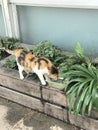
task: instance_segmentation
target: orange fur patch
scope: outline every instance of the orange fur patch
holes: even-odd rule
[[[23,51],[23,49],[16,49],[14,52],[15,56],[18,58]]]

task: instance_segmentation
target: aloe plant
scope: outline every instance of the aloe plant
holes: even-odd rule
[[[72,84],[73,84],[69,90],[67,86],[68,91],[67,89],[67,93],[69,96],[69,111],[70,113],[72,109],[73,110],[76,117],[80,112],[83,116],[86,112],[89,116],[90,115],[92,108],[96,98],[98,95],[98,69],[96,68],[91,64],[87,66],[75,65],[74,65],[69,69],[71,70],[66,73],[66,75],[70,78],[69,81],[69,85]]]

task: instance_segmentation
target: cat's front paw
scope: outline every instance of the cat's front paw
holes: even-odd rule
[[[19,78],[22,80],[25,78],[22,76]]]
[[[48,82],[47,82],[44,84],[40,83],[40,87],[43,86],[45,87],[48,86]]]

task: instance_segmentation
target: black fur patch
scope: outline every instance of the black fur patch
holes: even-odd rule
[[[33,50],[29,50],[29,52],[33,54]]]
[[[48,65],[48,60],[47,60],[44,58],[39,58],[38,61],[38,69],[40,69],[41,63],[41,61],[45,61]]]
[[[57,71],[56,67],[52,66],[51,71],[52,74],[58,74],[58,69]]]
[[[48,64],[48,60],[44,58],[39,58],[38,61],[39,62],[43,60],[44,61]]]
[[[27,52],[23,50],[18,58],[18,62],[21,64],[22,63],[23,64],[25,60],[25,56],[27,53]]]
[[[30,59],[31,62],[34,61],[35,57],[34,57]]]

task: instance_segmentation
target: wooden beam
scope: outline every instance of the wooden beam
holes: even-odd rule
[[[47,86],[47,88],[43,87],[42,90],[40,89],[39,85],[30,79],[21,80],[19,79],[19,75],[17,71],[14,70],[14,71],[11,69],[9,69],[2,67],[0,71],[0,84],[9,88],[23,93],[37,98],[43,98],[41,99],[49,102],[50,102],[54,104],[56,104],[60,105],[64,107],[67,107],[66,96],[63,92],[52,88],[48,88]]]
[[[85,129],[86,130],[98,130],[98,120],[97,119],[93,119],[86,116],[84,116],[78,115],[77,120],[78,121],[75,121],[75,117],[73,112],[70,116],[69,114],[69,119],[70,123],[80,127],[81,128]]]
[[[16,92],[12,90],[10,90],[1,86],[0,87],[0,97],[2,97],[10,100],[25,106],[31,108],[40,112],[44,112],[46,114],[59,119],[65,121],[67,121],[67,110],[64,109],[58,106],[50,104],[50,103],[45,102],[43,103],[39,100],[35,98],[28,96],[24,94],[22,94],[18,92]]]
[[[80,115],[78,115],[78,118],[76,122],[75,119],[73,112],[71,115],[68,115],[68,110],[59,106],[49,103],[44,101],[44,103],[43,101],[42,103],[40,99],[37,99],[33,97],[31,97],[27,95],[14,91],[4,87],[5,86],[0,86],[0,97],[5,98],[7,99],[15,102],[30,108],[34,110],[36,110],[40,112],[42,112],[46,114],[61,120],[72,124],[81,128],[88,130],[97,130],[98,128],[98,120],[87,117],[84,117]]]

